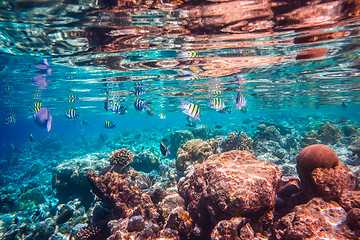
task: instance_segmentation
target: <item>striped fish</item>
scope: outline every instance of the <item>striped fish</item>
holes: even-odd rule
[[[137,98],[136,97],[135,101],[134,106],[137,111],[143,111],[144,109],[145,107],[145,109],[150,110],[150,108],[146,106],[151,103],[147,102],[144,101],[146,100]]]
[[[226,105],[224,104],[220,98],[212,98],[214,99],[210,100],[210,107],[216,110],[216,111],[220,111],[226,107]]]
[[[109,121],[105,121],[104,127],[108,129],[112,129],[116,127],[113,123]]]
[[[241,109],[245,108],[247,102],[241,92],[238,92],[238,94],[236,100],[236,109]]]
[[[77,100],[77,96],[74,94],[69,94],[68,98],[68,102],[75,102]]]
[[[34,107],[33,112],[35,115],[42,107],[42,103],[41,103],[37,102],[39,103],[34,103]]]
[[[135,89],[134,93],[136,97],[137,96],[145,94],[146,92],[144,88],[143,83],[137,82],[135,84]]]
[[[67,118],[72,119],[77,118],[79,115],[76,109],[69,109],[66,116]]]
[[[200,120],[200,108],[195,104],[181,100],[182,103],[183,104],[177,107],[183,109],[183,111],[182,112],[189,116],[191,119],[196,120]]]
[[[6,118],[5,119],[5,123],[11,125],[15,124],[16,120],[14,116],[11,115]]]

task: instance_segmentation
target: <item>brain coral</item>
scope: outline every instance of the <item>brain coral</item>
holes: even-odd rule
[[[133,160],[133,154],[128,150],[124,148],[122,149],[116,150],[110,158],[110,164],[114,166],[118,166],[123,168],[129,166]]]
[[[176,168],[180,171],[184,171],[186,168],[186,164],[189,163],[197,162],[201,163],[202,162],[208,157],[213,154],[215,150],[213,149],[212,145],[209,144],[209,142],[201,140],[202,139],[194,139],[187,141],[184,145],[180,147],[177,153],[176,166]]]

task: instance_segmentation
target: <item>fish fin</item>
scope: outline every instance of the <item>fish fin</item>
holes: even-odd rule
[[[52,120],[52,116],[50,116],[48,121],[47,122],[47,131],[50,132],[51,128]]]
[[[169,149],[170,147],[170,145],[167,146],[167,151],[166,155],[170,155],[171,153]]]
[[[186,104],[186,103],[182,98],[181,101],[182,105],[181,105],[176,108],[182,108],[183,109]]]

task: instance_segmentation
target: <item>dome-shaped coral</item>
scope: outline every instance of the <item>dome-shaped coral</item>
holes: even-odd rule
[[[116,150],[110,158],[110,164],[115,166],[118,165],[123,166],[121,167],[128,166],[133,160],[133,156],[132,152],[124,148],[122,149]]]

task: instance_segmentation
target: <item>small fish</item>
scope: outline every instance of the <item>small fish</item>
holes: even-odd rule
[[[31,133],[29,137],[31,143],[32,142],[34,141],[33,135]]]
[[[184,51],[186,52],[182,52],[178,54],[178,57],[185,58],[192,58],[199,57],[199,52],[193,51]]]
[[[213,91],[213,94],[216,95],[221,95],[223,93],[220,91]]]
[[[66,115],[65,116],[70,119],[73,119],[79,117],[78,111],[75,109],[69,109]]]
[[[146,92],[144,88],[143,83],[137,82],[135,84],[135,90],[134,92],[135,96],[139,96],[145,94]]]
[[[236,100],[236,109],[241,109],[246,106],[247,101],[245,99],[241,92],[238,92],[238,94]]]
[[[159,115],[160,119],[165,119],[166,117],[166,115],[160,112]]]
[[[112,129],[116,127],[113,123],[109,121],[105,121],[104,127],[108,129]]]
[[[346,106],[345,102],[342,102],[342,108],[345,109],[347,108],[347,104]]]
[[[155,111],[153,109],[149,109],[148,111],[147,109],[147,113],[149,116],[153,116],[155,113]]]
[[[211,100],[210,99],[210,104],[209,104],[211,108],[215,109],[216,111],[220,111],[226,107],[226,105],[224,104],[220,98],[215,98]]]
[[[107,112],[109,109],[109,100],[110,99],[106,98],[104,104],[104,108]]]
[[[231,112],[231,111],[230,107],[226,107],[221,110],[217,112],[221,113],[230,114]]]
[[[238,84],[238,88],[241,89],[242,89],[242,86],[245,82],[243,77],[245,76],[241,74],[236,74],[235,76],[234,74],[235,82]]]
[[[127,112],[126,108],[124,106],[120,106],[117,110],[116,112],[120,114],[121,115],[125,115]]]
[[[45,70],[49,69],[50,66],[47,60],[48,59],[43,59],[43,63],[37,64],[34,65],[34,68],[41,70]]]
[[[16,120],[14,116],[12,115],[9,116],[5,118],[5,123],[11,125],[15,124],[16,122]]]
[[[74,210],[68,206],[66,205],[64,205],[59,211],[59,213],[57,219],[55,220],[55,224],[58,225],[60,225],[68,221],[73,215]]]
[[[38,124],[39,127],[46,127],[48,132],[51,130],[52,118],[49,108],[41,108],[34,116],[34,120],[36,124]]]
[[[151,103],[147,102],[146,103],[144,99],[142,99],[136,98],[135,101],[134,106],[137,111],[143,111],[144,109],[144,108],[148,110],[151,108],[147,107],[147,105]]]
[[[166,155],[171,154],[169,150],[170,145],[166,147],[165,146],[161,141],[160,144],[160,150],[163,156],[168,156]]]
[[[42,107],[42,103],[38,102],[36,103],[34,103],[34,107],[33,112],[35,115]]]
[[[348,122],[348,120],[340,119],[335,119],[333,120],[332,120],[328,123],[335,124],[343,124]]]
[[[216,127],[215,128],[219,129],[223,127],[224,126],[218,124],[214,126]]]
[[[181,99],[182,105],[181,105],[177,107],[183,109],[183,111],[182,112],[189,116],[191,119],[196,120],[200,120],[200,110],[198,106],[198,105],[182,100]]]
[[[75,102],[77,100],[77,96],[74,94],[69,94],[68,98],[68,102]]]
[[[125,107],[121,105],[117,102],[113,102],[112,106],[109,108],[115,113],[119,113],[121,115],[125,115],[126,112],[127,114],[127,111]]]

